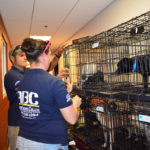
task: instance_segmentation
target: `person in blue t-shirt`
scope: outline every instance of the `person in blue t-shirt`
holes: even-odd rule
[[[19,45],[17,46],[9,52],[9,58],[13,66],[11,68],[5,75],[4,80],[4,84],[7,94],[9,102],[8,117],[8,137],[10,150],[16,150],[16,144],[19,128],[19,124],[20,112],[18,106],[17,92],[17,88],[19,83],[23,78],[24,73],[26,65],[27,65],[27,60],[25,54],[21,49]]]
[[[36,40],[29,38],[25,38],[22,44],[22,49],[25,53],[28,60],[30,64],[30,70],[27,70],[25,75],[23,79],[19,85],[18,90],[19,108],[21,112],[20,125],[20,129],[17,141],[17,146],[18,150],[26,149],[31,150],[56,150],[60,149],[64,150],[68,150],[67,123],[75,124],[78,118],[78,113],[77,109],[81,103],[81,99],[77,96],[72,99],[66,89],[66,87],[63,81],[57,77],[53,76],[46,71],[49,67],[50,59],[49,42],[45,42],[41,40]]]

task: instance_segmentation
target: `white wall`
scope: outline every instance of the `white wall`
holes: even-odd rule
[[[97,34],[112,28],[133,18],[147,12],[148,11],[150,11],[150,0],[115,0],[112,4],[108,6],[105,10],[98,15],[92,20],[83,28],[68,41],[69,44],[73,39],[75,39],[80,38],[85,36],[89,36]]]

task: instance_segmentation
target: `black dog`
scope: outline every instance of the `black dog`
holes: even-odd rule
[[[124,58],[119,61],[117,65],[117,67],[118,67],[116,72],[114,73],[119,75],[122,74],[132,72],[136,72],[141,74],[143,77],[143,84],[145,89],[149,88],[148,87],[148,78],[150,75],[150,55],[140,55],[142,56],[137,56],[130,58]]]
[[[97,72],[92,75],[87,75],[89,76],[85,75],[82,75],[83,87],[90,87],[95,85],[99,83],[103,83],[104,81],[104,76],[103,72],[99,71]]]

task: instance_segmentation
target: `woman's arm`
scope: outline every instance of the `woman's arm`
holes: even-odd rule
[[[73,103],[72,105],[65,108],[61,109],[60,110],[65,120],[69,123],[73,125],[74,124],[75,124],[78,119],[79,115],[77,108],[80,107],[81,103],[81,98],[78,96],[76,96],[72,99]]]

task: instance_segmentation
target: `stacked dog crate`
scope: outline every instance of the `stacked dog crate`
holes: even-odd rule
[[[80,141],[78,147],[83,147],[79,149],[90,149],[96,150],[100,149],[121,150],[150,150],[150,88],[149,84],[150,68],[150,12],[143,14],[107,31],[89,38],[84,41],[68,46],[64,54],[64,65],[70,67],[70,75],[74,84],[73,94],[77,94],[81,96],[83,101],[81,107],[81,115],[78,124],[72,132],[76,141]]]

